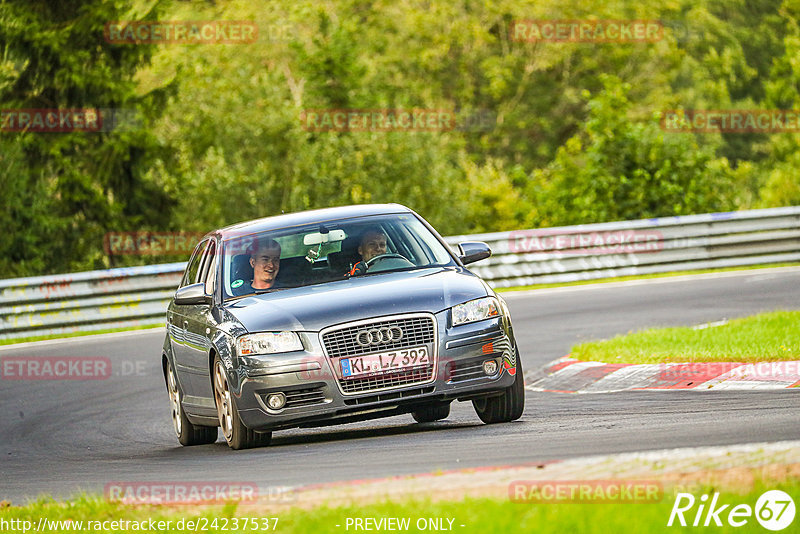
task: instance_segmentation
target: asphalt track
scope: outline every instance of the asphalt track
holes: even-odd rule
[[[800,439],[800,391],[730,392],[633,392],[587,395],[527,392],[526,411],[519,422],[486,427],[478,419],[469,403],[455,403],[448,420],[422,426],[405,416],[333,427],[275,432],[271,447],[240,452],[230,451],[221,438],[215,445],[181,448],[173,436],[166,394],[158,362],[164,331],[152,330],[2,348],[0,356],[102,356],[112,359],[113,376],[105,380],[73,381],[0,381],[0,497],[18,504],[42,494],[65,498],[82,491],[101,493],[107,483],[139,481],[238,481],[256,483],[263,491],[273,486],[293,486],[492,465],[526,464],[588,455],[682,447]],[[777,269],[685,279],[666,279],[620,284],[605,284],[513,294],[506,293],[527,371],[566,354],[574,343],[652,326],[689,325],[780,309],[800,309],[800,269]]]

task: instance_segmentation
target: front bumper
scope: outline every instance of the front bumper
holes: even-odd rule
[[[242,361],[235,373],[241,378],[235,395],[240,417],[247,427],[264,431],[303,426],[320,426],[388,416],[409,412],[421,404],[462,400],[499,394],[514,383],[516,368],[516,347],[508,318],[500,317],[452,328],[448,327],[446,313],[431,315],[436,324],[436,352],[432,376],[410,384],[348,394],[343,389],[336,359],[327,357],[318,333],[300,333],[306,350]],[[286,395],[286,404],[281,410],[271,410],[265,400],[269,394],[279,392]],[[492,376],[485,375],[481,366],[487,360],[496,360],[498,371]]]

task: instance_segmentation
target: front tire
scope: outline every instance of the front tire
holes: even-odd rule
[[[517,353],[517,360],[514,383],[509,387],[499,396],[472,400],[473,406],[478,416],[484,423],[489,424],[509,422],[519,419],[522,415],[524,409],[525,399],[524,381],[521,360]]]
[[[218,429],[215,427],[211,427],[195,425],[190,422],[183,409],[181,399],[182,395],[172,366],[167,360],[166,369],[166,375],[167,388],[170,400],[173,425],[174,430],[180,444],[184,446],[191,446],[209,444],[216,442],[218,435]]]
[[[434,403],[422,406],[412,411],[412,416],[417,423],[428,423],[447,418],[450,412],[450,402],[445,403]]]
[[[213,379],[215,402],[222,432],[230,448],[238,450],[264,446],[270,444],[272,432],[257,432],[246,427],[241,420],[233,396],[230,391],[225,368],[218,356],[215,356],[212,375]]]

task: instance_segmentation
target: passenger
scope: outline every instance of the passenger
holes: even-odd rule
[[[235,280],[231,285],[234,295],[238,296],[253,293],[261,290],[270,289],[275,287],[275,281],[280,268],[281,245],[276,241],[269,238],[261,238],[252,245],[249,262],[253,270],[253,279],[248,283],[240,279]]]
[[[367,273],[367,262],[373,258],[380,255],[386,254],[387,250],[387,236],[380,230],[368,230],[362,234],[357,251],[361,257],[361,261],[357,262],[345,276],[350,277]]]

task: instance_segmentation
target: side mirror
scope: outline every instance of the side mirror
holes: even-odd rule
[[[201,282],[185,286],[178,289],[175,294],[174,299],[175,304],[182,305],[193,305],[212,304],[212,296],[205,293],[205,284]]]
[[[459,258],[464,265],[476,262],[490,257],[492,253],[490,248],[485,242],[463,242],[458,245],[460,252]]]

